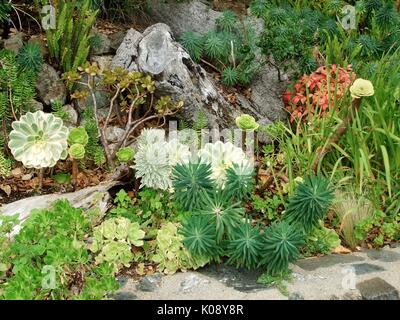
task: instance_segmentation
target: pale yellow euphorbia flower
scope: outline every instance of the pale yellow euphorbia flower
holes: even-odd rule
[[[353,84],[350,88],[350,92],[352,97],[357,99],[362,97],[375,95],[374,94],[374,88],[372,83],[368,80],[365,80],[360,78],[355,80]]]

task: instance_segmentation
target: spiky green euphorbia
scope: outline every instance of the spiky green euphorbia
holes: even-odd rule
[[[180,230],[180,234],[184,237],[183,242],[185,246],[193,257],[204,257],[213,259],[217,260],[221,253],[219,249],[220,249],[216,242],[216,229],[214,224],[210,224],[208,217],[203,215],[192,215],[182,226]]]
[[[239,227],[235,229],[232,235],[229,240],[227,248],[227,255],[229,256],[228,263],[235,264],[237,268],[244,267],[248,269],[254,268],[257,266],[263,246],[262,241],[262,237],[258,229],[258,228],[252,226],[250,223],[246,222],[247,223],[240,224]]]
[[[120,148],[116,154],[118,161],[123,163],[127,163],[133,160],[134,156],[134,150],[130,147],[123,147],[125,148]]]
[[[203,214],[208,216],[211,222],[215,223],[216,227],[216,239],[219,244],[223,239],[225,234],[229,235],[239,224],[243,218],[244,214],[244,208],[240,206],[240,203],[232,203],[232,200],[227,193],[223,192],[224,191],[219,189],[211,191],[209,194],[205,192],[202,200],[203,204],[200,209],[195,212],[196,213]]]
[[[70,145],[79,144],[86,146],[88,142],[89,138],[88,134],[85,128],[83,127],[76,127],[78,128],[73,128],[70,132],[68,138],[68,142]]]
[[[76,160],[80,160],[84,159],[85,155],[85,147],[81,144],[80,144],[76,143],[78,144],[74,144],[69,148],[68,152],[71,158]]]
[[[225,190],[224,191],[228,193],[230,197],[234,198],[238,201],[242,201],[246,197],[254,190],[255,186],[255,178],[254,180],[255,173],[254,166],[250,162],[246,161],[239,164],[233,164],[233,166],[227,169],[226,176]]]
[[[303,232],[295,227],[283,221],[284,222],[274,223],[267,228],[264,232],[262,244],[262,249],[260,252],[262,258],[261,259],[259,265],[266,267],[268,272],[272,275],[275,275],[283,272],[287,270],[290,262],[291,263],[295,262],[299,256],[300,252],[300,248],[304,245],[305,241]]]
[[[184,210],[191,211],[196,208],[200,208],[202,203],[202,198],[205,193],[211,192],[214,187],[213,181],[211,179],[211,164],[193,163],[189,163],[187,164],[179,164],[173,167],[172,176],[172,184],[175,191],[175,200],[180,207]]]
[[[298,185],[293,196],[290,200],[284,215],[284,219],[290,224],[295,224],[299,227],[303,227],[306,233],[312,230],[312,228],[316,226],[320,220],[324,218],[334,197],[334,191],[330,188],[328,180],[315,176],[308,176],[304,178],[304,182]]]
[[[242,149],[236,146],[229,142],[224,143],[220,141],[213,143],[207,143],[198,153],[201,162],[211,164],[212,170],[212,178],[216,181],[218,185],[222,187],[224,185],[226,178],[226,170],[231,167],[232,167],[234,163],[239,164],[248,161],[245,154]]]
[[[53,167],[60,159],[64,160],[68,154],[67,149],[68,145],[67,141],[69,130],[63,125],[63,121],[59,118],[51,114],[46,114],[40,110],[34,113],[29,112],[21,117],[19,120],[12,123],[12,130],[9,136],[9,141],[8,145],[15,159],[23,163],[26,168],[38,168]]]
[[[43,60],[41,50],[39,44],[35,43],[26,43],[20,50],[17,60],[22,69],[26,71],[29,70],[33,70],[36,74],[40,72],[42,70]]]

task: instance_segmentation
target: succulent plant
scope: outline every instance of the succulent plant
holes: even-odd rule
[[[137,178],[141,178],[141,183],[140,188],[145,186],[162,190],[166,190],[171,187],[170,171],[170,167],[168,163],[167,142],[159,142],[148,145],[143,145],[139,144],[138,150],[135,156],[135,165],[131,168],[135,169],[135,175]]]
[[[174,166],[172,176],[172,184],[175,191],[175,200],[182,209],[190,211],[197,208],[200,208],[202,203],[203,194],[211,191],[215,187],[211,179],[211,164],[191,163],[187,164],[179,164]]]
[[[208,216],[200,215],[192,215],[182,226],[180,230],[180,234],[184,237],[183,242],[185,246],[193,257],[204,257],[217,259],[220,254],[219,247],[216,242],[216,229],[214,224],[210,224]]]
[[[27,43],[20,49],[17,61],[20,66],[21,66],[22,70],[32,70],[36,73],[38,73],[42,70],[43,60],[41,50],[39,44],[35,43]]]
[[[259,128],[259,124],[256,122],[255,118],[247,114],[242,114],[242,115],[236,118],[235,122],[239,129],[244,130],[256,130]]]
[[[240,164],[247,160],[245,154],[242,149],[235,146],[230,142],[225,143],[218,141],[214,143],[208,143],[200,150],[198,154],[200,161],[206,163],[210,163],[212,168],[212,178],[216,181],[218,185],[223,186],[226,179],[226,172],[228,168],[232,167],[234,163]]]
[[[262,237],[258,228],[254,227],[248,222],[239,225],[233,232],[228,242],[227,251],[228,257],[229,255],[228,263],[235,264],[237,268],[244,267],[250,269],[256,267],[259,261],[260,256],[263,246],[262,241]]]
[[[188,146],[186,146],[173,139],[169,142],[165,142],[164,131],[159,129],[144,129],[138,139],[138,149],[135,155],[135,164],[133,167],[136,171],[135,176],[141,178],[141,187],[145,186],[158,189],[165,190],[171,188],[172,184],[171,178],[173,165],[182,163],[186,163],[189,161],[191,154]]]
[[[315,176],[308,176],[304,178],[304,182],[298,185],[293,196],[290,200],[284,215],[284,219],[290,224],[295,224],[299,227],[304,229],[306,233],[307,233],[317,226],[319,221],[324,218],[334,197],[334,191],[330,188],[328,180]]]
[[[109,262],[114,268],[114,272],[117,272],[120,267],[124,266],[128,267],[133,258],[133,255],[131,251],[131,246],[141,247],[144,243],[143,240],[145,233],[137,222],[131,222],[129,219],[122,217],[112,218],[105,221],[98,227],[94,228],[93,241],[90,247],[91,251],[98,254],[96,257],[96,263]]]
[[[138,145],[142,146],[151,145],[160,142],[165,142],[165,134],[164,130],[160,129],[147,129],[147,128],[142,130],[140,135],[137,140],[138,144]]]
[[[118,161],[122,163],[127,163],[133,160],[134,156],[134,150],[130,147],[123,147],[125,148],[120,148],[116,154]]]
[[[199,257],[192,257],[183,244],[183,236],[178,233],[179,225],[169,222],[160,228],[158,231],[156,239],[156,252],[151,259],[158,264],[158,269],[167,274],[172,274],[179,270],[196,269],[205,265],[209,262],[209,258]]]
[[[289,264],[297,260],[300,254],[300,248],[305,244],[304,235],[302,231],[291,225],[285,222],[281,222],[277,223],[274,223],[264,231],[261,254],[262,258],[259,265],[265,266],[270,274],[275,275],[287,271]]]
[[[71,145],[68,151],[69,154],[71,158],[76,160],[80,160],[84,159],[85,155],[85,147],[81,144],[77,143],[72,145]]]
[[[234,163],[232,167],[228,168],[226,174],[225,192],[227,192],[230,197],[234,198],[239,201],[243,200],[246,197],[254,190],[255,186],[255,171],[253,166],[249,161],[245,161],[240,164]]]
[[[42,168],[55,166],[58,160],[66,158],[68,154],[67,149],[68,128],[64,126],[61,119],[51,114],[46,114],[40,110],[34,113],[29,112],[21,117],[20,120],[12,122],[12,130],[9,136],[9,141],[8,145],[15,159],[22,162],[28,168]]]
[[[217,190],[213,190],[210,194],[204,193],[203,205],[202,205],[201,209],[195,211],[195,213],[206,215],[210,220],[210,222],[215,223],[216,227],[216,237],[217,243],[221,243],[223,239],[225,234],[231,234],[234,229],[237,228],[244,216],[245,211],[243,207],[240,206],[240,203],[232,203],[231,199],[228,194],[219,189]]]
[[[189,147],[179,142],[178,139],[172,139],[168,142],[167,146],[167,150],[169,162],[169,165],[172,166],[179,164],[188,163],[191,157],[191,153]]]
[[[70,132],[68,138],[68,142],[70,145],[79,144],[85,146],[88,144],[89,138],[88,134],[85,128],[83,127],[76,127],[78,128],[73,128]]]

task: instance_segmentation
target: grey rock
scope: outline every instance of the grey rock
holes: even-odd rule
[[[66,88],[64,84],[61,80],[56,70],[51,66],[45,63],[44,62],[42,70],[39,74],[36,83],[36,89],[38,94],[38,98],[46,105],[50,106],[53,102],[57,100],[64,104],[66,100]]]
[[[251,292],[266,289],[265,285],[259,284],[257,282],[258,279],[265,270],[258,269],[256,270],[238,269],[232,266],[222,264],[220,265],[213,264],[205,267],[197,271],[198,272],[209,277],[216,279],[228,287],[234,288],[236,290],[242,292]]]
[[[362,299],[367,300],[399,300],[399,292],[390,284],[381,278],[375,277],[376,278],[369,279],[357,284],[357,289],[361,292]]]
[[[385,262],[394,262],[400,260],[400,255],[399,253],[383,249],[379,250],[369,250],[367,254],[369,258]]]
[[[115,293],[112,298],[115,300],[138,300],[137,296],[131,292],[119,291]]]
[[[113,51],[116,51],[119,47],[124,39],[126,33],[123,31],[119,31],[110,35],[109,36],[110,42],[110,46]]]
[[[292,293],[291,293],[288,298],[290,300],[304,300],[304,296],[300,293],[296,292]]]
[[[351,255],[329,255],[321,257],[316,257],[298,260],[295,264],[304,270],[311,271],[315,270],[319,268],[324,268],[332,266],[338,264],[346,264],[364,260],[364,258],[362,257]]]
[[[145,292],[152,292],[156,290],[156,289],[160,287],[162,279],[162,275],[158,273],[157,274],[145,276],[145,277],[141,279],[138,285],[138,289]]]
[[[120,141],[120,140],[124,134],[125,131],[122,129],[118,127],[113,126],[111,127],[107,127],[105,131],[105,136],[107,141],[113,143]]]
[[[353,290],[344,294],[341,300],[361,300],[362,298],[361,293],[357,290]]]
[[[128,70],[136,70],[149,73],[156,79],[157,96],[169,95],[173,97],[175,101],[184,101],[185,105],[181,115],[187,120],[191,121],[195,120],[197,112],[201,109],[205,114],[209,123],[213,126],[221,125],[225,128],[234,123],[234,119],[240,114],[239,108],[235,108],[226,102],[224,98],[218,92],[212,80],[202,68],[194,63],[187,52],[182,47],[182,46],[173,40],[170,28],[164,24],[156,24],[146,29],[142,34],[132,29],[129,30],[126,37],[118,50],[116,55],[113,60],[113,67],[122,67]]]
[[[32,100],[29,102],[29,106],[33,108],[35,110],[43,110],[43,104],[40,102],[36,100]]]
[[[276,69],[266,64],[254,79],[251,85],[251,91],[252,93],[251,100],[258,114],[265,115],[265,118],[273,122],[281,120],[282,121],[287,120],[287,114],[284,110],[284,105],[282,99],[282,94],[289,83],[279,81]]]
[[[374,272],[380,272],[385,270],[384,268],[378,265],[376,265],[368,263],[362,263],[360,264],[352,264],[352,267],[354,267],[356,275],[361,275]]]
[[[238,106],[233,106],[226,102],[216,88],[212,78],[199,66],[194,63],[182,47],[172,39],[170,28],[164,24],[157,24],[145,30],[143,34],[130,28],[113,61],[113,67],[119,66],[129,70],[138,70],[152,74],[157,79],[156,83],[159,95],[171,95],[177,100],[185,101],[185,109],[181,114],[186,120],[193,121],[198,110],[203,110],[211,126],[220,126],[224,128],[232,126],[236,117],[242,113],[248,113],[253,115],[258,119],[266,119],[270,122],[285,119],[287,114],[283,111],[283,104],[281,100],[281,96],[284,86],[278,79],[273,68],[264,69],[262,74],[256,80],[253,91],[252,101],[248,101],[244,96],[238,94]]]
[[[18,54],[20,49],[22,48],[24,44],[24,40],[25,34],[21,32],[17,32],[17,33],[10,35],[10,37],[9,38],[4,40],[4,49],[10,50],[14,52],[16,54]]]
[[[68,104],[68,105],[63,106],[64,113],[65,112],[66,112],[68,116],[68,120],[64,122],[69,125],[72,126],[76,126],[78,123],[78,113],[74,108],[74,107]]]
[[[93,56],[90,58],[91,62],[93,62],[97,63],[101,71],[103,71],[107,69],[110,69],[112,65],[112,61],[113,57],[112,55],[106,55],[102,56]]]
[[[182,290],[184,292],[189,292],[191,291],[202,282],[202,279],[196,275],[195,274],[191,274],[183,280],[180,284],[180,290]]]
[[[200,1],[187,1],[179,3],[175,1],[168,1],[170,2],[155,0],[150,0],[149,2],[151,10],[151,17],[154,22],[162,22],[168,24],[177,37],[186,31],[193,31],[201,33],[205,33],[215,27],[216,20],[220,17],[221,13],[213,10],[206,4]]]
[[[108,107],[109,105],[110,98],[109,97],[109,93],[105,92],[101,83],[102,79],[99,77],[95,77],[94,81],[98,82],[97,83],[95,91],[95,93],[97,108],[100,109]],[[90,95],[84,99],[77,100],[77,104],[80,109],[84,109],[89,106],[93,106],[93,101],[91,96]],[[77,90],[87,90],[87,86],[79,84],[77,86]],[[81,81],[85,83],[86,81],[87,83],[87,77],[88,76],[84,75]]]

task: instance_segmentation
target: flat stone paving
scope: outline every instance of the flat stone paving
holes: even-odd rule
[[[399,300],[400,282],[400,247],[394,248],[387,248],[380,250],[367,250],[346,255],[333,255],[299,260],[296,264],[291,266],[292,274],[292,280],[283,282],[287,290],[286,296],[275,287],[267,287],[257,283],[258,277],[262,274],[262,270],[238,270],[234,267],[223,265],[211,265],[196,271],[171,275],[164,275],[158,274],[147,276],[136,282],[128,278],[121,278],[121,288],[114,297],[114,299],[128,300],[147,299],[157,300],[161,299],[184,300],[188,299],[201,300],[228,300],[232,299],[267,300],[271,299],[285,300],[289,299],[302,300],[338,300],[362,300]]]

